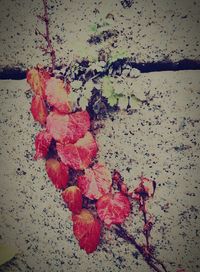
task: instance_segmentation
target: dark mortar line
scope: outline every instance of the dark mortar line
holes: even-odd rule
[[[7,80],[9,79],[14,80],[18,80],[25,79],[26,77],[26,71],[20,68],[1,68],[0,71],[0,80]]]
[[[108,69],[111,67],[116,70],[119,66],[125,65],[123,64],[128,64],[133,68],[135,68],[141,71],[141,73],[159,72],[168,71],[172,71],[193,70],[200,70],[200,60],[196,60],[184,59],[180,61],[176,62],[168,61],[169,60],[164,61],[152,62],[140,63],[134,62],[129,59],[119,59],[108,65],[103,72],[102,72],[98,74],[104,75],[102,74],[107,74]],[[3,80],[10,79],[14,80],[18,80],[25,79],[26,77],[26,70],[24,70],[20,68],[12,68],[5,67],[7,68],[1,68],[0,71],[0,79]]]
[[[156,72],[169,71],[173,71],[192,70],[200,70],[200,61],[191,60],[187,59],[185,59],[178,62],[162,61],[158,62],[146,63],[136,63],[132,65],[131,63],[131,66],[140,70],[143,73]]]

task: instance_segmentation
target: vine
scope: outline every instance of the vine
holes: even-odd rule
[[[33,92],[33,96],[31,106],[31,110],[34,120],[41,124],[42,129],[36,136],[35,143],[36,153],[34,159],[46,159],[46,171],[49,178],[57,189],[61,191],[61,195],[66,205],[72,213],[73,231],[75,236],[79,243],[80,247],[85,250],[88,254],[94,252],[100,243],[101,229],[105,226],[127,242],[133,245],[143,257],[145,261],[154,271],[161,272],[168,272],[164,263],[155,257],[154,249],[151,243],[150,236],[154,222],[147,209],[148,199],[153,198],[156,188],[156,182],[150,179],[146,178],[142,175],[138,186],[132,191],[127,187],[120,173],[116,169],[111,173],[104,163],[99,163],[96,158],[98,150],[98,146],[93,134],[89,112],[76,105],[73,100],[73,93],[69,82],[65,82],[61,79],[54,76],[56,57],[49,34],[49,21],[47,5],[47,1],[43,0],[44,8],[44,15],[39,17],[46,24],[46,35],[36,30],[47,41],[47,47],[44,49],[45,53],[49,53],[51,58],[51,69],[48,70],[39,66],[31,69],[27,71],[27,81],[30,85]],[[131,213],[131,207],[134,200],[137,204],[143,218],[143,223],[144,245],[139,244],[136,240],[123,226],[124,221]]]
[[[62,190],[62,196],[64,201],[72,213],[73,228],[75,236],[79,242],[80,247],[84,249],[87,253],[92,253],[99,245],[101,228],[103,224],[112,230],[111,226],[115,225],[114,230],[118,236],[131,243],[142,255],[148,265],[158,272],[167,271],[164,264],[155,257],[153,253],[153,248],[150,242],[150,235],[153,224],[152,218],[147,211],[147,201],[154,196],[157,182],[141,176],[139,185],[134,191],[130,191],[124,182],[120,173],[115,170],[112,175],[105,165],[97,162],[96,158],[98,147],[95,139],[91,132],[89,131],[91,127],[89,113],[80,109],[72,111],[73,106],[69,99],[70,88],[69,84],[65,85],[63,81],[52,76],[45,70],[37,67],[28,71],[27,76],[27,80],[35,94],[32,100],[31,109],[34,119],[40,123],[44,129],[37,134],[35,142],[35,146],[36,150],[35,159],[46,158],[46,170],[49,177],[57,189]],[[144,245],[138,244],[134,237],[129,234],[122,226],[125,220],[131,213],[131,201],[136,201],[142,214],[144,223],[143,232],[145,239]]]
[[[44,13],[43,15],[39,15],[37,16],[41,21],[45,23],[45,33],[43,33],[37,28],[35,29],[35,33],[40,35],[43,39],[44,38],[47,44],[46,47],[40,46],[40,48],[44,53],[45,54],[49,54],[50,56],[51,62],[51,66],[50,71],[52,72],[56,67],[56,54],[52,44],[52,41],[50,36],[49,23],[50,21],[48,13],[48,9],[47,0],[41,0],[43,1]]]

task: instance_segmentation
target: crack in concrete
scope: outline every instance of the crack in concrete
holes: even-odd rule
[[[122,65],[126,64],[130,65],[133,68],[139,69],[141,73],[159,72],[166,71],[171,71],[192,70],[200,70],[200,60],[198,60],[184,59],[177,62],[166,60],[155,62],[138,63],[133,61],[129,59],[118,59],[105,67],[104,71],[100,72],[97,72],[93,71],[96,76],[102,76],[108,74],[109,69],[112,68],[113,70],[117,70],[118,68],[124,66]],[[10,79],[17,80],[25,79],[26,75],[26,71],[24,68],[16,67],[4,67],[0,68],[0,80]],[[56,67],[59,71],[62,67]]]

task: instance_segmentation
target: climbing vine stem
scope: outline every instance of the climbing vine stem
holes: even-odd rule
[[[44,13],[43,15],[39,15],[37,16],[41,21],[45,23],[45,33],[42,33],[37,27],[36,30],[36,34],[38,34],[46,40],[46,47],[40,46],[40,48],[44,53],[45,54],[49,54],[51,59],[51,65],[50,72],[52,72],[55,70],[56,64],[56,55],[55,50],[53,46],[52,41],[50,34],[49,23],[50,21],[48,13],[48,5],[47,0],[41,0],[43,1]]]
[[[134,237],[127,232],[127,230],[120,225],[115,225],[114,229],[116,234],[127,242],[132,244],[138,251],[143,257],[146,262],[150,267],[154,269],[154,271],[161,272],[167,272],[167,270],[164,264],[150,253],[145,251],[145,249],[139,244],[137,242]]]
[[[40,123],[43,127],[36,137],[35,143],[36,151],[35,159],[46,158],[46,168],[47,174],[57,189],[62,190],[62,197],[72,214],[73,228],[74,234],[78,241],[81,248],[85,250],[88,254],[95,251],[100,241],[101,227],[103,223],[109,228],[112,224],[116,234],[127,242],[131,243],[143,257],[145,261],[154,271],[161,272],[167,272],[165,265],[159,260],[155,256],[149,241],[151,231],[153,224],[151,217],[147,212],[147,202],[154,194],[156,187],[156,182],[145,177],[141,176],[139,186],[131,192],[127,187],[121,175],[116,169],[112,175],[105,165],[96,161],[96,157],[98,149],[96,141],[91,131],[90,112],[81,108],[74,110],[72,101],[70,101],[70,83],[66,83],[61,79],[53,77],[52,74],[56,67],[56,56],[50,35],[48,8],[47,0],[43,0],[44,14],[37,17],[45,24],[45,34],[36,29],[36,32],[45,39],[47,44],[45,48],[41,48],[45,54],[49,54],[51,58],[51,68],[47,71],[40,67],[32,69],[27,72],[27,80],[33,90],[34,94],[32,99],[31,110],[34,119]],[[130,200],[135,200],[143,217],[143,232],[145,239],[145,244],[139,244],[136,240],[122,225],[124,221],[129,215],[131,211]],[[96,211],[94,216],[90,208]],[[84,235],[80,235],[83,231]]]

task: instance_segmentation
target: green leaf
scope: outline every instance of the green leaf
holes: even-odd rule
[[[110,58],[109,59],[109,63],[113,62],[119,59],[127,58],[129,55],[127,51],[122,50],[118,50],[112,53],[111,54]]]
[[[97,32],[97,24],[92,24],[94,25],[91,25],[89,29],[90,29],[91,32]]]
[[[82,81],[76,80],[72,82],[71,83],[71,87],[74,89],[79,89],[82,85]]]
[[[73,103],[77,103],[78,97],[79,99],[80,94],[77,93],[73,91],[71,92],[70,92],[69,96],[68,94],[69,100]]]
[[[92,91],[93,87],[94,89],[94,84],[92,80],[89,80],[89,82],[88,80],[84,86],[84,90],[85,89],[89,91]]]
[[[117,104],[117,100],[118,101],[116,96],[114,94],[112,97],[111,95],[108,99],[108,103],[109,103],[111,107]]]
[[[119,98],[118,102],[118,106],[122,109],[126,109],[128,105],[128,97],[124,96],[123,96]]]
[[[92,91],[90,90],[84,90],[83,95],[85,98],[89,100],[90,99],[92,95]]]
[[[92,80],[89,80],[84,86],[83,95],[85,98],[89,100],[90,99],[92,95],[92,91],[94,87],[94,84]]]
[[[99,62],[95,62],[97,63],[93,63],[90,65],[90,69],[93,70],[97,70],[95,71],[99,72],[103,71],[103,69]]]
[[[83,96],[83,97],[80,98],[79,105],[84,111],[88,105],[88,99]]]
[[[0,266],[9,261],[15,256],[17,252],[15,248],[13,248],[4,244],[0,244]]]
[[[138,108],[140,103],[140,102],[135,96],[131,96],[130,99],[130,104],[131,108],[132,108],[135,109],[133,108]]]
[[[124,86],[121,82],[117,81],[114,81],[113,84],[113,86],[115,94],[118,94],[119,95],[124,93]]]
[[[109,76],[105,76],[103,79],[102,89],[102,93],[104,97],[108,98],[112,96],[114,92],[114,90],[112,84],[112,83]]]

